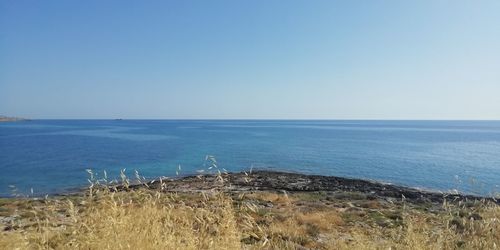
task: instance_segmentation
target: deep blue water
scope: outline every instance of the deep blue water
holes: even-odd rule
[[[126,168],[131,177],[136,169],[145,177],[174,176],[178,165],[182,167],[181,174],[192,174],[203,167],[205,155],[214,155],[220,167],[232,171],[249,170],[249,167],[370,179],[428,189],[448,191],[454,189],[469,193],[490,194],[500,191],[500,121],[237,121],[115,120],[37,120],[28,122],[0,123],[0,196],[11,195],[11,185],[16,187],[20,192],[28,194],[31,187],[36,194],[54,193],[86,185],[88,176],[85,169],[91,169],[95,172],[108,171],[108,176],[117,177],[120,169]]]

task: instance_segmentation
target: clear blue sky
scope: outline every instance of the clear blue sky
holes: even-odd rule
[[[46,1],[0,0],[0,114],[36,118],[226,118],[361,119],[500,119],[500,1],[417,0],[413,1],[268,1],[99,1]]]

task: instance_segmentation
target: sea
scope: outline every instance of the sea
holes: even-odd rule
[[[104,178],[105,171],[107,180],[119,179],[121,170],[133,180],[138,172],[142,178],[151,179],[161,176],[172,177],[212,172],[216,170],[233,172],[263,170],[272,170],[365,179],[441,192],[456,192],[489,196],[496,196],[500,191],[500,121],[424,121],[352,120],[125,120],[36,120],[0,123],[0,197],[8,197],[14,195],[41,196],[69,192],[87,186],[90,170],[97,179]],[[216,169],[211,161],[207,162],[207,157],[216,160]]]

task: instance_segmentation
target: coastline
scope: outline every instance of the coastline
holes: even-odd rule
[[[16,122],[27,121],[29,120],[24,118],[14,117],[0,116],[0,122]]]
[[[278,170],[254,170],[249,172],[230,172],[220,174],[225,182],[216,182],[217,175],[209,173],[201,174],[190,174],[175,176],[165,176],[161,177],[164,186],[163,191],[170,192],[191,193],[212,190],[235,193],[261,191],[270,192],[288,192],[292,193],[309,192],[325,192],[330,194],[347,193],[360,193],[365,194],[371,199],[403,199],[408,202],[415,203],[441,203],[446,200],[451,201],[482,200],[500,204],[500,200],[496,197],[472,194],[447,192],[435,190],[421,189],[414,187],[383,182],[374,180],[323,175],[289,172]],[[88,189],[88,187],[76,186],[53,194],[35,195],[16,194],[16,196],[0,196],[0,198],[5,200],[23,198],[42,198],[42,196],[59,197],[82,196]],[[136,180],[127,180],[130,182],[127,188],[122,184],[109,184],[109,186],[118,191],[129,189],[135,190],[144,188],[152,190],[160,190],[160,177],[150,179]],[[101,184],[97,186],[106,186]]]
[[[417,203],[441,203],[446,200],[456,202],[470,200],[482,200],[494,202],[500,205],[500,200],[486,196],[456,193],[452,193],[423,190],[416,188],[362,179],[320,175],[314,175],[279,171],[263,170],[257,170],[250,172],[233,172],[222,174],[221,175],[225,182],[216,182],[217,175],[213,174],[197,175],[188,175],[176,178],[163,178],[162,182],[164,186],[164,190],[170,192],[197,192],[215,189],[219,191],[236,193],[257,191],[276,192],[288,192],[292,193],[307,192],[326,192],[331,194],[346,193],[362,193],[367,195],[371,199],[403,199],[408,202]],[[136,183],[129,185],[129,189],[136,189],[145,188],[156,190],[160,188],[160,182],[158,178],[141,184]],[[117,185],[116,189],[120,191],[126,188],[121,185]]]

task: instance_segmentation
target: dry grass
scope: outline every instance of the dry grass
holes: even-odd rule
[[[232,249],[240,244],[241,233],[237,226],[234,210],[231,200],[217,194],[207,196],[197,195],[197,201],[188,204],[174,194],[156,193],[142,190],[126,192],[103,192],[78,200],[61,202],[53,200],[48,200],[42,205],[32,208],[36,216],[31,218],[32,225],[26,228],[27,220],[16,226],[17,230],[2,233],[0,237],[0,245],[10,248],[61,249],[77,248],[82,249],[220,249]]]
[[[93,186],[86,195],[71,197],[56,197],[43,200],[21,199],[2,201],[4,231],[0,233],[0,249],[294,249],[301,248],[324,249],[497,249],[500,245],[500,208],[496,204],[481,202],[418,206],[399,201],[365,200],[361,194],[350,194],[354,199],[346,199],[346,194],[300,193],[291,194],[270,192],[234,193],[225,193],[218,191],[187,193],[172,193],[161,190],[142,189],[118,191]],[[5,218],[12,218],[8,223]]]

